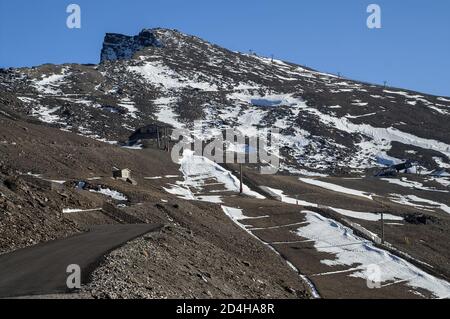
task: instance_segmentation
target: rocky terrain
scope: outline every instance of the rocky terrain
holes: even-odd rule
[[[212,298],[251,298],[266,299],[281,298],[286,299],[307,298],[311,296],[301,279],[284,264],[277,256],[260,246],[257,241],[244,242],[239,240],[228,240],[238,229],[230,230],[226,238],[211,238],[211,235],[201,234],[179,225],[169,226],[156,236],[139,239],[114,252],[106,258],[104,265],[93,274],[93,282],[83,290],[95,298],[193,298],[197,299]]]
[[[88,231],[93,225],[155,223],[166,225],[161,232],[136,239],[106,255],[76,297],[94,298],[444,298],[450,295],[449,233],[450,229],[450,141],[449,133],[450,97],[441,97],[354,81],[279,60],[231,51],[175,30],[151,29],[134,36],[106,34],[99,65],[46,65],[30,68],[0,69],[0,254]],[[223,129],[234,128],[249,136],[261,136],[263,129],[278,128],[280,171],[275,175],[261,175],[257,165],[245,165],[243,194],[239,194],[238,167],[231,164],[219,165],[198,154],[186,152],[178,163],[172,161],[171,154],[155,145],[128,144],[129,135],[148,123],[188,129],[199,139],[208,140]],[[374,173],[386,165],[396,164],[408,159],[418,162],[418,168],[391,178],[373,178]],[[366,267],[376,264],[382,269],[381,289],[367,289]],[[129,168],[135,184],[112,178],[113,168]],[[385,243],[381,243],[380,211],[385,214]],[[430,174],[440,167],[440,174]]]

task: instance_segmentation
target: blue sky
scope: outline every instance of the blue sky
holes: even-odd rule
[[[106,31],[133,35],[144,28],[163,27],[178,29],[184,32],[196,35],[230,49],[247,52],[251,49],[261,55],[274,55],[278,58],[294,62],[328,72],[340,73],[349,78],[376,83],[387,81],[389,85],[416,90],[433,94],[450,96],[450,0],[340,0],[280,0],[276,1],[254,0],[146,0],[0,0],[0,67],[32,66],[47,63],[98,63],[103,38]],[[78,30],[66,28],[66,7],[71,3],[80,4],[82,11],[82,28]],[[366,9],[370,3],[380,4],[382,11],[382,30],[369,30],[366,25],[367,14]]]

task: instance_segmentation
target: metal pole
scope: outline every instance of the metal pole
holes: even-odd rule
[[[375,196],[373,198],[375,202],[379,204],[382,208],[381,209],[381,217],[380,221],[381,225],[381,243],[384,244],[385,242],[385,237],[384,220],[384,213],[388,211],[385,204]]]
[[[157,126],[157,137],[158,149],[162,148],[161,147],[160,138],[159,126]]]
[[[171,142],[171,134],[169,128],[167,128],[167,151],[170,152]]]
[[[168,134],[167,141],[167,152],[169,152],[170,154],[171,140],[169,136]]]
[[[167,146],[168,148],[167,144],[168,140],[167,139],[167,129],[165,126],[164,131],[164,150],[167,150]]]
[[[240,194],[244,193],[243,192],[243,166],[244,165],[240,164]]]

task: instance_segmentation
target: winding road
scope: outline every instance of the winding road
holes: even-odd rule
[[[81,283],[86,283],[92,273],[107,253],[138,237],[148,233],[157,231],[163,226],[158,224],[130,224],[128,225],[105,225],[92,227],[88,232],[67,238],[49,242],[11,252],[0,256],[0,298],[14,297],[32,295],[41,295],[68,291],[66,283],[67,278],[70,274],[66,273],[67,267],[73,264],[79,265],[81,269]]]

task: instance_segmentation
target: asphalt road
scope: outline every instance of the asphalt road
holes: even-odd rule
[[[95,226],[88,232],[63,239],[45,243],[19,250],[0,256],[0,298],[67,292],[66,280],[69,275],[66,271],[69,265],[76,264],[80,266],[82,283],[86,283],[91,273],[101,261],[103,256],[127,242],[147,233],[159,230],[162,225],[148,224],[140,224],[136,225],[111,225]]]

